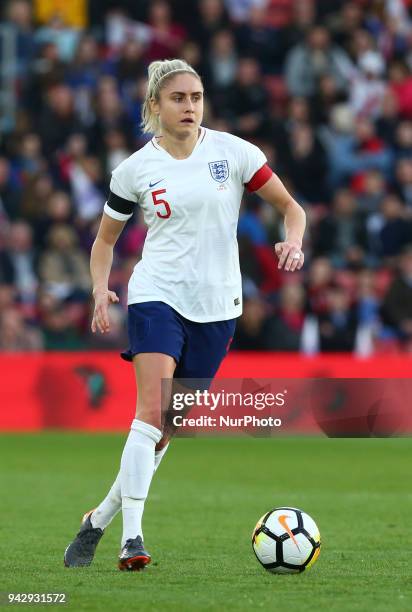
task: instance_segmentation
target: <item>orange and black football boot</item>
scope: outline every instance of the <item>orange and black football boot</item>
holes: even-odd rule
[[[138,536],[134,539],[128,539],[123,547],[119,556],[119,561],[118,566],[121,571],[139,571],[144,569],[151,561],[151,555],[144,549],[142,537]]]

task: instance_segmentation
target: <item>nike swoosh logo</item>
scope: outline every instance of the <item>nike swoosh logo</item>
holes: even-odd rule
[[[149,184],[149,188],[151,188],[158,184],[164,180],[164,178],[161,179],[157,181],[152,183],[151,181]]]
[[[286,521],[287,518],[291,517],[287,515],[281,515],[278,517],[278,521],[282,527],[283,527],[290,537],[299,550],[300,550],[299,546],[295,538]]]

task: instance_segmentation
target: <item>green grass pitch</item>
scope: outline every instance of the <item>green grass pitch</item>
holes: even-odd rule
[[[36,435],[4,435],[0,436],[1,510],[0,592],[11,592],[66,592],[68,604],[34,607],[82,610],[244,610],[309,611],[313,610],[394,611],[412,609],[411,553],[412,549],[412,484],[411,473],[412,439],[236,438],[175,439],[153,481],[144,519],[145,541],[154,561],[144,573],[121,573],[116,566],[121,530],[120,514],[116,517],[99,545],[94,564],[90,568],[68,569],[63,567],[63,550],[77,530],[81,516],[104,496],[115,475],[125,436],[118,435],[48,433]],[[267,510],[281,504],[303,508],[318,522],[322,539],[322,554],[313,568],[300,575],[278,576],[269,574],[257,563],[251,548],[251,532],[258,518]]]

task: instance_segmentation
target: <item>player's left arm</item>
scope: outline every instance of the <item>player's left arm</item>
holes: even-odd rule
[[[306,223],[306,215],[304,210],[293,198],[289,193],[277,175],[273,171],[269,179],[259,188],[254,191],[267,202],[274,206],[284,217],[285,235],[285,241],[281,242],[275,244],[275,252],[279,259],[278,268],[283,268],[287,271],[301,270],[304,262],[304,255],[302,251],[302,244]]]

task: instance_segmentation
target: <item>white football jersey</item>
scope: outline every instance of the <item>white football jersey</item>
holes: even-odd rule
[[[160,146],[155,138],[125,160],[113,171],[110,189],[117,197],[140,204],[148,230],[141,259],[136,265],[128,286],[128,304],[152,301],[161,301],[169,305],[187,319],[197,322],[210,322],[232,319],[242,314],[242,294],[237,237],[238,216],[244,186],[267,161],[260,149],[244,140],[227,133],[202,128],[195,149],[188,158],[179,160],[174,158]],[[120,213],[105,203],[104,212],[115,219],[126,220],[132,215]]]

